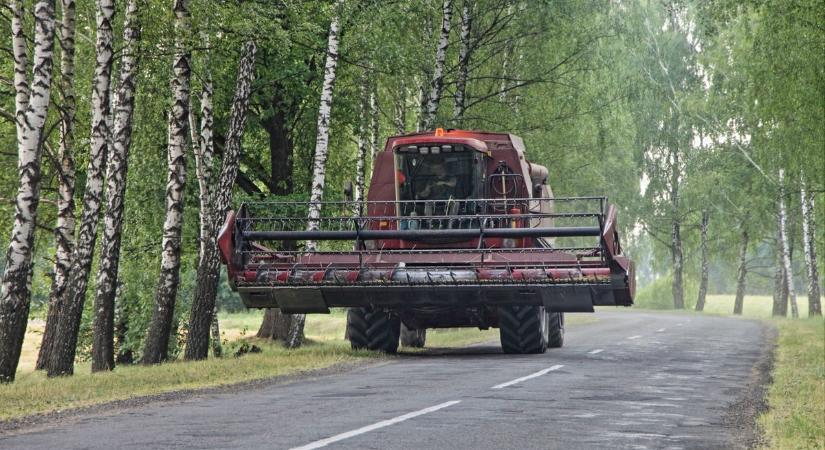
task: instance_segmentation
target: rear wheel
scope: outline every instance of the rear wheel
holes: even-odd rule
[[[422,348],[425,346],[426,338],[426,329],[409,329],[403,322],[401,325],[400,337],[401,345],[405,347],[418,348]]]
[[[501,345],[504,352],[514,354],[529,354],[544,353],[548,346],[548,316],[543,306],[511,306],[499,308],[498,313]]]
[[[564,314],[560,312],[554,313],[547,313],[548,317],[547,319],[549,332],[548,335],[548,347],[553,348],[559,348],[563,346],[564,338]]]
[[[400,321],[398,317],[387,312],[370,308],[350,308],[347,315],[347,334],[354,350],[365,349],[379,351],[387,353],[396,353],[399,343]]]

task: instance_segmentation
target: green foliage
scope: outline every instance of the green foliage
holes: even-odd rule
[[[659,277],[649,284],[637,290],[636,296],[634,300],[635,306],[647,309],[673,309],[672,283],[673,279],[671,274],[666,275]],[[690,277],[685,278],[685,305],[686,309],[690,309],[695,306],[698,295],[698,282]]]

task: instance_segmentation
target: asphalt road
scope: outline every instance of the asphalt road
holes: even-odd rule
[[[178,401],[150,404],[142,407],[71,418],[52,425],[0,437],[0,448],[122,448],[307,448],[396,449],[418,448],[525,449],[657,448],[688,449],[729,448],[743,446],[731,421],[737,402],[747,395],[746,385],[767,344],[766,331],[758,322],[714,317],[627,312],[599,314],[597,323],[568,328],[564,348],[548,350],[545,355],[515,356],[501,354],[497,343],[461,349],[427,351],[342,373],[224,393],[203,394]]]

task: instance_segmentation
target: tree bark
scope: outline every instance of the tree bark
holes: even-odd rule
[[[114,4],[113,0],[97,0],[96,7],[97,37],[96,42],[96,62],[91,101],[92,105],[91,146],[83,199],[83,209],[77,242],[73,253],[71,273],[64,296],[59,305],[60,316],[47,368],[48,376],[69,375],[73,374],[76,346],[97,235],[98,222],[104,183],[104,170],[111,140],[111,132],[109,120],[110,112],[110,86],[113,55],[113,30]]]
[[[774,282],[773,301],[772,316],[779,317],[787,317],[787,291],[785,283],[785,278],[783,260],[782,244],[779,229],[779,217],[777,214],[775,247],[774,254],[775,258],[774,265]]]
[[[740,224],[741,231],[740,240],[739,263],[737,274],[737,285],[733,315],[741,315],[743,311],[743,304],[746,286],[747,264],[747,250],[749,242],[749,236],[747,226],[747,214],[746,217]]]
[[[449,42],[449,37],[451,25],[452,5],[452,0],[445,0],[442,5],[442,26],[438,45],[435,56],[435,61],[433,71],[433,75],[430,85],[429,95],[427,98],[426,107],[421,122],[421,130],[429,130],[433,128],[435,123],[438,107],[442,96],[445,66],[446,54]]]
[[[683,272],[683,256],[681,234],[681,220],[679,214],[679,159],[678,150],[672,148],[671,153],[671,175],[670,186],[671,216],[671,254],[673,275],[672,286],[672,293],[675,309],[684,309]]]
[[[779,169],[779,177],[778,175],[780,195],[779,201],[780,221],[780,239],[782,247],[783,261],[785,276],[791,308],[791,313],[793,318],[799,318],[796,296],[793,281],[793,276],[788,238],[787,223],[787,216],[785,196],[784,169]]]
[[[394,123],[397,135],[404,134],[406,131],[407,93],[408,95],[406,84],[402,78],[399,83],[398,95],[396,96],[394,105],[395,107]]]
[[[294,145],[289,134],[286,113],[278,106],[278,102],[272,101],[276,105],[274,114],[263,121],[263,125],[269,136],[269,141],[271,165],[271,179],[269,185],[270,191],[276,195],[287,195],[293,193],[293,179],[292,175],[293,163],[293,153]],[[283,315],[278,308],[273,309],[267,309],[256,337],[286,340],[291,323],[291,315]],[[285,250],[296,250],[294,241],[284,241],[281,246]]]
[[[454,123],[459,124],[462,122],[465,110],[466,89],[469,72],[469,64],[471,56],[471,46],[470,37],[472,24],[471,3],[465,0],[462,8],[460,38],[460,46],[458,64],[458,74],[456,82],[456,89],[454,95],[454,110],[453,119]]]
[[[336,11],[330,24],[323,83],[318,114],[316,143],[314,157],[313,170],[307,230],[318,230],[320,226],[321,201],[324,194],[326,166],[328,155],[330,116],[333,97],[333,90],[336,79],[336,71],[339,54],[339,23],[344,1],[340,0],[336,4]],[[289,333],[285,343],[288,348],[296,348],[303,343],[305,315],[301,314],[292,315],[292,321]],[[317,250],[317,244],[313,241],[306,241],[306,249],[312,251]]]
[[[143,364],[156,364],[166,360],[168,356],[169,335],[171,331],[180,275],[181,236],[183,223],[183,199],[185,180],[185,155],[189,109],[190,105],[191,50],[189,46],[189,39],[191,26],[187,0],[173,0],[173,9],[175,16],[175,53],[173,59],[173,75],[171,80],[173,103],[169,114],[168,133],[168,172],[166,194],[166,215],[163,230],[161,265],[153,312],[144,348]]]
[[[32,259],[34,247],[34,235],[39,198],[41,173],[40,158],[42,150],[43,130],[49,106],[55,27],[54,1],[40,0],[35,5],[35,20],[33,74],[30,86],[26,73],[27,65],[26,45],[23,28],[23,1],[12,0],[9,5],[12,12],[12,39],[14,66],[15,106],[18,158],[18,188],[16,196],[14,220],[0,286],[0,382],[10,382],[14,380],[27,324],[31,295]]]
[[[371,127],[367,120],[371,119],[369,87],[366,72],[361,77],[359,81],[360,112],[357,131],[356,132],[357,147],[356,170],[356,180],[354,190],[354,199],[357,203],[363,200],[365,188],[366,169],[368,150],[371,144],[371,140],[369,135]],[[358,212],[356,207],[355,213]]]
[[[112,147],[107,164],[107,201],[104,223],[94,309],[92,360],[92,372],[112,370],[114,366],[114,315],[124,209],[124,202],[129,154],[133,123],[134,101],[138,63],[138,49],[140,34],[137,0],[128,0],[125,7],[124,36],[119,81],[114,101],[114,117]]]
[[[814,194],[808,191],[803,177],[801,183],[801,198],[803,241],[803,246],[808,282],[807,290],[809,309],[809,317],[820,316],[822,315],[820,296],[819,277],[816,255],[815,242]]]
[[[75,62],[75,39],[76,27],[75,23],[76,5],[74,0],[62,0],[61,32],[58,37],[61,50],[60,79],[60,91],[62,103],[60,111],[60,134],[58,180],[57,217],[55,229],[55,252],[54,275],[51,285],[47,318],[35,368],[40,371],[45,368],[52,348],[54,334],[59,315],[58,306],[69,277],[74,241],[75,222],[74,211],[75,207],[74,196],[76,175],[74,156],[74,119],[76,111],[76,101],[74,84]]]
[[[697,302],[695,308],[696,311],[703,311],[706,299],[708,284],[709,261],[708,248],[708,236],[707,236],[709,220],[709,210],[702,210],[701,230],[701,258],[700,281]]]
[[[186,360],[198,360],[207,358],[209,349],[209,340],[210,328],[213,322],[220,264],[217,242],[217,233],[221,223],[230,207],[233,188],[238,171],[242,137],[244,132],[254,71],[256,45],[252,40],[243,45],[240,61],[234,97],[230,114],[229,127],[217,189],[212,193],[211,182],[202,187],[201,198],[207,197],[210,205],[202,205],[202,214],[209,219],[202,229],[206,234],[201,236],[201,253],[198,266],[197,285],[190,315],[189,332],[185,354]],[[205,160],[199,165],[205,169]],[[204,174],[209,170],[202,170]],[[211,158],[211,148],[209,152]]]

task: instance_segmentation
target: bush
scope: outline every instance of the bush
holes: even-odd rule
[[[637,290],[634,302],[637,307],[651,309],[673,309],[672,282],[673,278],[671,273],[656,279],[651,283]],[[684,278],[684,299],[686,308],[694,308],[698,295],[698,287],[697,283],[687,278]]]

